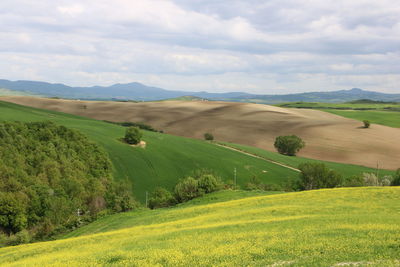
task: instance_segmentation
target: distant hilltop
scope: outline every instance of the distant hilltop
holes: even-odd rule
[[[7,95],[11,94],[15,91],[15,95],[38,95],[48,97],[55,97],[77,99],[106,100],[125,100],[150,101],[172,99],[190,100],[201,99],[206,100],[259,103],[266,104],[275,104],[279,103],[300,101],[307,102],[323,102],[332,103],[353,101],[361,99],[367,99],[375,101],[381,101],[400,102],[400,94],[389,94],[364,90],[357,88],[328,92],[309,92],[293,94],[277,95],[260,95],[243,92],[214,93],[204,92],[173,91],[160,88],[147,86],[136,82],[124,84],[116,84],[109,86],[73,87],[62,84],[56,84],[44,82],[22,80],[18,81],[0,80],[0,88],[7,89]],[[0,96],[2,91],[0,89]]]

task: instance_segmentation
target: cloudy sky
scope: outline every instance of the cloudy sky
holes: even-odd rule
[[[109,85],[114,83],[141,82],[147,85],[190,91],[206,90],[211,92],[242,91],[265,94],[310,91],[329,91],[356,87],[384,92],[400,93],[400,2],[396,0],[250,0],[243,1],[227,0],[63,0],[0,0],[0,78],[14,80],[25,79],[64,83],[70,85]]]

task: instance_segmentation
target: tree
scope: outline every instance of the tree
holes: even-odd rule
[[[176,200],[172,194],[167,190],[161,187],[157,187],[152,194],[150,199],[149,200],[149,206],[151,209],[162,208],[172,206],[176,204]]]
[[[295,135],[292,135],[288,136],[280,136],[276,138],[274,145],[276,149],[277,149],[279,153],[290,156],[295,156],[297,152],[305,146],[305,143],[302,139]]]
[[[368,120],[363,120],[364,128],[369,128],[370,126],[370,121]]]
[[[138,127],[135,127],[131,126],[133,127],[128,127],[126,130],[125,136],[124,140],[129,144],[137,144],[141,141],[142,135],[142,133]]]
[[[210,193],[216,191],[220,188],[221,183],[220,180],[213,175],[211,174],[204,174],[206,175],[202,175],[198,180],[198,185],[200,189],[201,190],[205,193]]]
[[[198,180],[197,180],[192,177],[187,177],[179,182],[175,187],[174,193],[177,200],[177,201],[181,203],[203,195],[203,191],[199,189],[199,184]]]
[[[333,170],[328,169],[325,164],[321,163],[303,163],[298,166],[301,172],[300,174],[299,187],[300,190],[309,190],[323,188],[333,188],[338,186],[342,184],[343,180],[342,176],[340,174]]]
[[[204,139],[208,141],[210,141],[214,140],[214,136],[210,133],[205,133],[204,135]]]
[[[391,185],[394,186],[400,186],[400,167],[396,172],[396,173],[392,181]]]
[[[4,192],[0,192],[0,229],[4,230],[9,234],[18,232],[24,229],[27,225],[27,219],[25,213],[25,207],[21,202],[16,196],[16,194]]]

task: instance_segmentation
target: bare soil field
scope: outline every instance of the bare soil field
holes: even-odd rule
[[[1,100],[38,108],[53,110],[103,120],[118,122],[140,122],[148,124],[159,130],[176,135],[197,138],[202,138],[205,132],[211,132],[217,140],[248,145],[274,151],[273,144],[276,136],[295,134],[301,137],[306,143],[306,147],[298,154],[301,156],[323,160],[368,166],[389,169],[396,169],[400,167],[400,129],[373,124],[370,129],[361,128],[362,124],[358,121],[341,117],[336,115],[316,110],[298,109],[290,109],[258,104],[200,101],[170,101],[133,103],[133,102],[89,101],[53,99],[18,96],[8,96],[0,98]]]

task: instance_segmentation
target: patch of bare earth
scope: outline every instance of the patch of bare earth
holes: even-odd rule
[[[238,143],[275,151],[273,144],[276,136],[295,134],[305,140],[306,146],[298,155],[302,156],[317,159],[375,167],[390,169],[396,169],[400,167],[400,129],[373,124],[370,129],[360,128],[361,122],[317,110],[295,109],[288,109],[265,105],[244,103],[236,103],[205,101],[178,101],[144,102],[135,103],[129,102],[94,101],[83,101],[9,96],[11,97],[0,97],[1,100],[34,107],[59,111],[84,116],[101,120],[137,122],[142,122],[171,134],[202,139],[204,133],[209,132],[213,134],[217,140]]]
[[[129,146],[136,147],[146,148],[146,142],[145,141],[141,141],[137,144],[133,144]]]

